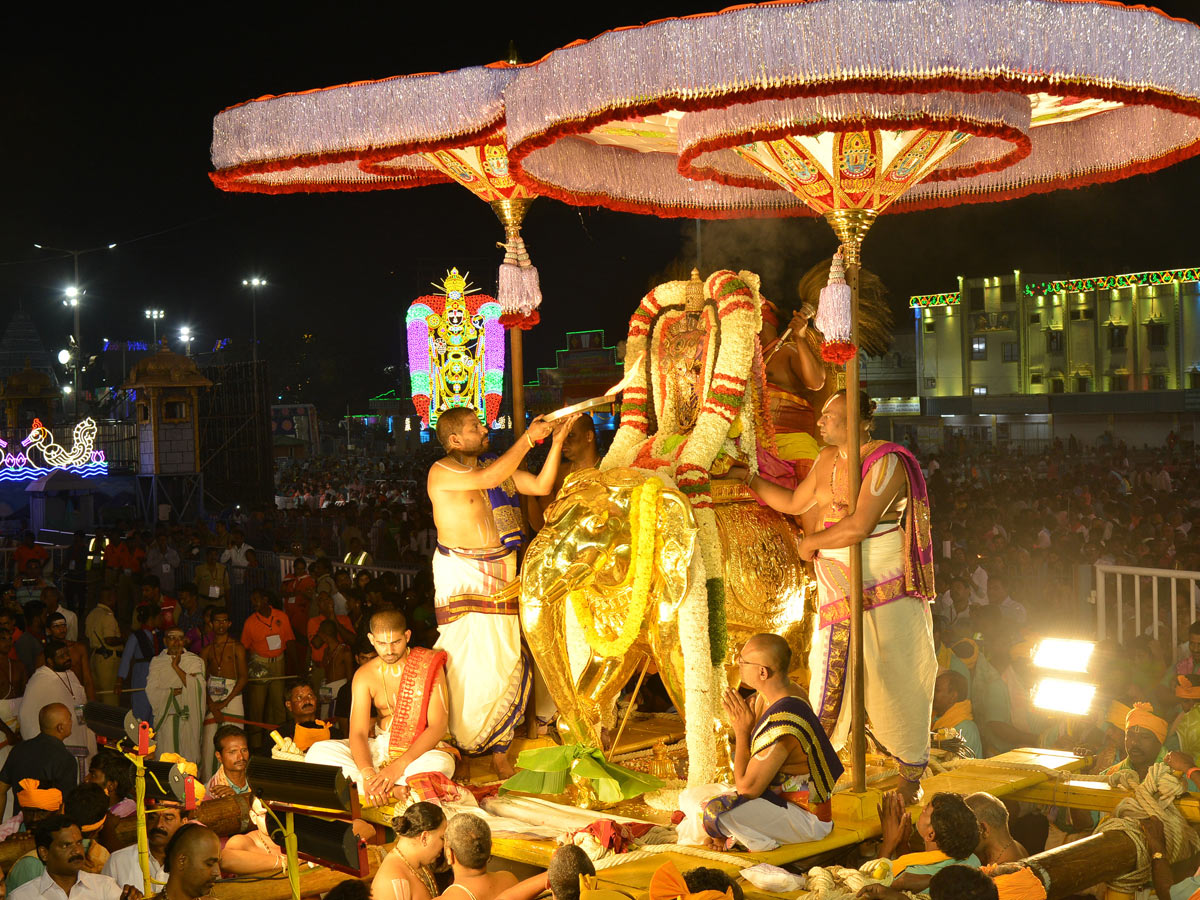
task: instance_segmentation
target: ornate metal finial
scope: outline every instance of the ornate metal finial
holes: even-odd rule
[[[449,299],[458,300],[470,294],[478,292],[478,288],[473,287],[468,280],[469,272],[464,276],[460,274],[456,268],[451,268],[440,284],[435,282],[430,284],[441,294]]]
[[[698,269],[692,268],[691,277],[685,288],[685,308],[688,313],[699,313],[705,303],[704,284],[700,277]]]

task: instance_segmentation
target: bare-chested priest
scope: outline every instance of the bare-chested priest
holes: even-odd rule
[[[352,683],[352,701],[348,740],[328,740],[315,743],[306,753],[306,762],[338,766],[357,784],[368,805],[377,806],[412,795],[419,800],[460,799],[460,790],[451,782],[456,762],[443,738],[447,732],[448,710],[444,652],[409,646],[411,636],[403,612],[387,608],[371,615],[368,637],[378,655],[355,671]],[[372,719],[372,705],[379,715]]]
[[[736,690],[727,690],[723,698],[724,711],[735,735],[734,785],[701,785],[686,789],[678,801],[685,818],[678,826],[680,844],[705,844],[724,851],[737,844],[753,852],[770,850],[782,844],[801,843],[823,839],[832,829],[831,794],[843,767],[799,685],[790,680],[791,651],[786,641],[778,635],[765,633],[753,636],[737,655],[741,684],[757,691],[748,703]]]
[[[488,447],[488,432],[470,408],[454,408],[440,415],[435,430],[448,455],[431,466],[427,482],[439,542],[432,562],[435,590],[435,611],[440,635],[436,648],[447,652],[451,734],[460,750],[471,757],[491,753],[497,773],[504,778],[514,773],[506,753],[529,696],[533,665],[522,649],[517,592],[513,590],[517,575],[517,550],[522,539],[523,521],[517,493],[542,497],[550,491],[557,475],[563,442],[576,419],[569,416],[553,427],[538,417],[499,459],[481,460]],[[553,443],[538,476],[517,469],[527,452],[553,432]]]

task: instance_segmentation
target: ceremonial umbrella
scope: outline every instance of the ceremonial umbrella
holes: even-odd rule
[[[520,73],[504,90],[509,157],[521,185],[564,202],[663,216],[719,218],[821,214],[830,222],[842,245],[848,290],[831,284],[817,321],[846,363],[848,433],[858,434],[858,364],[852,348],[860,246],[873,220],[883,212],[992,201],[1148,173],[1200,152],[1200,28],[1152,9],[1096,0],[797,0],[741,7],[612,31],[559,49]],[[862,661],[862,580],[860,547],[850,553],[854,789],[865,787]],[[858,492],[859,447],[850,441],[851,511]],[[832,316],[826,298],[843,309]]]
[[[406,188],[454,181],[490,204],[505,228],[505,258],[500,267],[497,297],[502,310],[501,323],[510,329],[513,372],[514,429],[518,436],[524,429],[522,332],[537,323],[541,297],[537,271],[530,263],[519,229],[535,194],[510,176],[504,133],[503,89],[522,68],[511,63],[361,82],[308,91],[260,98],[225,109],[215,117],[211,151],[214,185],[226,191],[258,193],[349,192]]]

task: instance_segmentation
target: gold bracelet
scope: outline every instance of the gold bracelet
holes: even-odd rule
[[[533,449],[536,445],[529,435],[527,431],[524,436],[527,441],[529,445],[530,449]]]

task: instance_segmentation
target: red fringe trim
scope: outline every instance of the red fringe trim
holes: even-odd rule
[[[540,313],[535,309],[527,316],[519,314],[503,314],[498,321],[507,329],[511,329],[517,327],[524,331],[528,331],[540,323]]]
[[[857,347],[850,341],[827,341],[822,344],[821,351],[822,358],[827,362],[839,365],[844,365],[857,354]]]
[[[751,86],[710,97],[663,97],[611,108],[552,126],[509,149],[510,168],[515,179],[531,190],[572,205],[599,205],[618,211],[648,214],[665,218],[684,217],[708,219],[810,216],[819,214],[800,203],[785,208],[697,208],[615,198],[604,192],[572,192],[542,181],[524,171],[523,158],[565,136],[587,132],[602,124],[635,116],[657,115],[671,110],[698,111],[766,99],[785,99],[831,95],[844,92],[909,93],[948,90],[976,93],[996,90],[1061,92],[1061,86],[1048,76],[1021,78],[992,76],[977,80],[947,75],[921,79],[860,78],[831,84],[802,84],[783,86],[767,91]],[[962,202],[993,202],[1040,193],[1114,181],[1137,174],[1153,172],[1200,153],[1200,140],[1160,158],[1050,182],[1038,182],[1002,191],[983,191],[906,202],[902,195],[891,208],[897,211],[912,211],[950,206]],[[1147,105],[1188,116],[1200,117],[1200,101],[1182,99],[1155,91],[1090,84],[1072,86],[1071,94],[1137,105]],[[1084,2],[1088,0],[1056,0],[1060,2]]]

